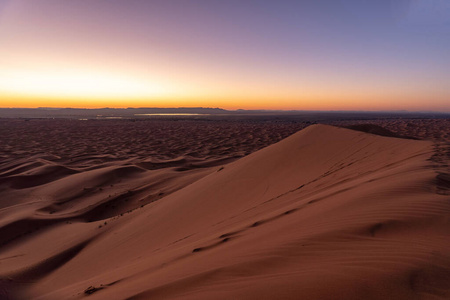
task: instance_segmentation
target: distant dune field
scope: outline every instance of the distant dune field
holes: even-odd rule
[[[448,120],[439,120],[425,128],[419,127],[427,121],[412,121],[387,124],[393,136],[379,136],[379,130],[371,125],[355,128],[361,131],[321,124],[274,122],[151,121],[1,120],[2,145],[0,150],[0,299],[308,299],[450,299],[450,194]],[[397,138],[397,135],[419,138],[419,132],[429,140]],[[346,126],[352,122],[336,122]]]

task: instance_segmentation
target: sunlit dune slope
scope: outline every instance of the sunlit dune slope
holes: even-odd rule
[[[46,229],[23,236],[4,245],[0,250],[0,269],[4,294],[14,299],[164,299],[448,299],[450,295],[450,199],[447,184],[436,179],[443,164],[433,159],[436,150],[431,142],[384,137],[337,127],[313,125],[275,144],[222,167],[217,167],[181,184],[182,188],[131,213],[102,219],[90,215],[90,221],[82,217],[85,210],[65,208],[71,222],[50,223]],[[35,190],[66,194],[64,178]],[[134,167],[123,173],[142,185],[149,184],[142,178],[146,172]],[[14,215],[18,223],[30,220],[28,207],[28,215],[18,210]],[[38,218],[46,222],[54,216],[40,209]],[[91,197],[90,203],[95,206],[96,197]],[[87,200],[79,196],[74,202]],[[73,218],[79,212],[80,219]]]

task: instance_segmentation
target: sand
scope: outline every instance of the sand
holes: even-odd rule
[[[413,137],[413,138],[431,140],[435,142],[439,142],[450,143],[450,118],[434,119],[411,119],[393,118],[389,119],[383,118],[385,119],[365,120],[349,120],[345,121],[329,120],[328,124],[339,126],[347,126],[355,124],[371,124],[380,126],[399,135]]]
[[[181,139],[187,127],[183,122],[174,133],[179,139],[163,139],[165,146],[145,140],[165,135],[171,127],[163,122],[159,136],[140,127],[132,134],[120,122],[115,129],[121,134],[103,133],[94,126],[91,136],[82,136],[86,131],[75,131],[68,134],[82,138],[67,137],[70,126],[51,133],[42,130],[43,123],[36,122],[35,130],[43,139],[20,139],[12,131],[0,165],[0,299],[181,299],[450,299],[450,198],[448,170],[448,150],[445,143],[380,136],[326,125],[312,125],[285,138],[300,125],[275,126],[258,134],[259,127],[221,124],[195,130],[189,138]],[[129,138],[121,143],[116,140],[128,134]],[[201,130],[213,130],[217,133],[201,134]]]

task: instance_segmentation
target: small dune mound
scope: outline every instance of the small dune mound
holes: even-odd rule
[[[407,136],[403,136],[395,133],[378,125],[372,124],[356,124],[354,125],[344,126],[344,128],[350,129],[352,130],[359,131],[376,135],[388,137],[402,138],[411,139],[418,139],[411,137]]]
[[[156,170],[164,168],[177,167],[181,165],[187,164],[189,162],[187,158],[183,157],[177,157],[179,158],[165,160],[161,160],[156,158],[151,158],[147,160],[141,162],[137,164],[139,167],[144,168],[148,170]]]
[[[69,247],[38,262],[21,270],[17,270],[15,274],[10,274],[13,279],[18,281],[33,280],[40,278],[50,273],[64,265],[77,255],[81,251],[92,241],[88,240],[84,241]]]
[[[22,173],[16,175],[8,176],[2,178],[1,182],[10,182],[11,188],[16,189],[23,189],[37,186],[46,184],[67,176],[78,173],[78,171],[72,169],[61,165],[44,165]]]
[[[2,178],[19,174],[26,172],[45,165],[43,162],[37,161],[28,161],[24,162],[20,161],[17,165],[13,165],[12,167],[7,164],[4,168],[0,168],[0,178]]]

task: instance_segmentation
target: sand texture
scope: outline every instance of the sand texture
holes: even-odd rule
[[[22,125],[18,120],[14,131],[3,130],[5,141],[0,167],[0,299],[337,299],[450,299],[450,197],[448,167],[449,151],[445,143],[382,136],[326,125],[313,125],[291,134],[306,124],[277,125],[261,130],[250,124],[199,126],[187,136],[185,123],[180,122],[177,130],[161,121],[159,131],[134,126],[134,133],[121,123],[115,128],[92,129],[89,136],[75,137],[86,133],[82,130],[70,132],[71,124],[61,121],[59,128],[46,133],[42,122],[36,122],[35,131],[43,138],[17,137]],[[169,140],[164,135],[177,136]]]

